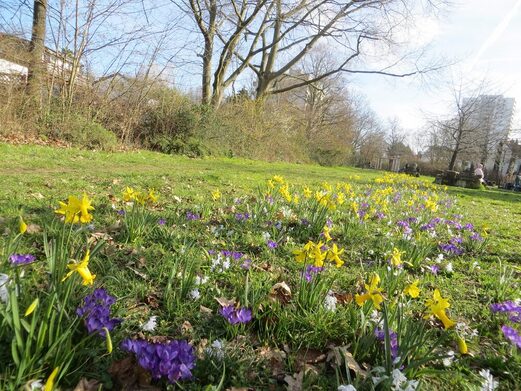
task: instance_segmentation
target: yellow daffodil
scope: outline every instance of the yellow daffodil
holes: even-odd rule
[[[213,200],[216,201],[220,199],[221,199],[221,193],[219,189],[217,189],[213,191],[212,190],[211,195]]]
[[[326,240],[326,242],[328,242],[332,239],[330,235],[330,229],[326,224],[323,229],[323,235]]]
[[[466,342],[462,337],[458,335],[457,337],[458,347],[460,354],[464,355],[468,354],[468,348]]]
[[[426,301],[426,305],[428,309],[428,312],[425,318],[429,318],[432,314],[439,319],[443,324],[445,329],[452,328],[456,323],[447,317],[445,310],[450,307],[448,300],[442,297],[440,291],[436,288],[433,294],[433,298]]]
[[[338,205],[340,205],[344,204],[345,200],[345,194],[341,192],[340,191],[337,195],[337,199],[336,200]]]
[[[300,198],[298,194],[294,194],[293,197],[293,202],[294,204],[298,204],[300,202]]]
[[[45,384],[44,389],[46,391],[52,391],[54,388],[54,383],[59,371],[59,367],[56,367],[52,372],[48,378]]]
[[[317,267],[322,267],[324,263],[325,262],[323,262],[326,257],[327,253],[326,252],[322,252],[322,246],[325,245],[321,242],[315,244],[311,251],[310,257],[314,260],[314,266]]]
[[[433,212],[436,212],[438,208],[438,207],[437,203],[430,198],[426,200],[425,204],[425,208]]]
[[[157,203],[158,199],[157,195],[156,195],[154,190],[153,189],[149,189],[148,195],[146,199],[152,203]]]
[[[308,199],[312,197],[312,192],[308,187],[304,187],[303,192],[304,198]]]
[[[284,182],[284,178],[282,176],[276,175],[272,177],[273,181],[278,182],[276,183],[283,184]]]
[[[355,298],[356,303],[360,306],[364,305],[364,303],[368,301],[372,301],[375,309],[380,310],[380,305],[384,300],[384,299],[381,293],[383,288],[378,287],[380,280],[379,276],[376,274],[374,274],[369,285],[365,284],[366,293],[360,295],[356,293]]]
[[[335,262],[336,266],[337,267],[341,267],[344,263],[345,262],[341,260],[339,256],[344,252],[344,249],[339,250],[337,244],[333,244],[332,248],[328,250],[327,255],[327,259],[333,262]]]
[[[415,298],[419,297],[420,291],[420,290],[418,287],[419,280],[415,280],[414,282],[406,287],[405,287],[404,291],[403,291],[405,295],[409,295],[410,297]]]
[[[126,202],[130,202],[134,200],[135,198],[136,193],[132,188],[127,186],[124,192],[123,193],[123,200]]]
[[[401,259],[402,255],[406,253],[405,252],[393,247],[393,251],[391,257],[391,262],[393,266],[397,267],[401,265],[403,263]]]
[[[24,234],[27,230],[27,225],[24,221],[22,216],[19,216],[19,230],[20,234]]]
[[[39,299],[37,297],[30,305],[25,312],[24,316],[27,316],[34,312],[34,311],[37,307],[39,303]]]
[[[305,262],[311,249],[313,248],[314,244],[312,241],[308,241],[308,243],[304,246],[302,250],[294,250],[293,253],[297,262]]]
[[[90,257],[90,250],[87,250],[84,259],[80,263],[72,262],[67,265],[70,271],[67,274],[62,280],[62,282],[71,276],[74,272],[78,272],[78,274],[82,277],[83,281],[83,285],[92,285],[96,275],[91,274],[90,269],[89,271],[88,265]]]
[[[267,184],[270,189],[273,189],[275,186],[272,180],[271,179],[267,181]]]
[[[92,220],[93,216],[88,212],[95,209],[92,207],[91,202],[85,192],[81,200],[73,196],[69,196],[68,203],[59,202],[60,208],[56,209],[54,213],[65,215],[65,223],[88,223]]]

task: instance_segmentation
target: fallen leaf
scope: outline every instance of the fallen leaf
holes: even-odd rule
[[[97,391],[100,383],[96,380],[92,379],[90,380],[84,379],[86,378],[81,378],[79,382],[76,386],[73,391]]]
[[[181,327],[181,333],[184,335],[189,334],[193,331],[193,327],[189,321],[184,321]]]
[[[235,299],[230,299],[232,300],[222,297],[218,298],[215,298],[215,299],[222,307],[226,307],[231,305],[234,306],[236,302]]]
[[[363,378],[367,377],[368,373],[366,370],[362,369],[351,353],[347,349],[349,348],[346,346],[341,346],[339,347],[333,347],[328,354],[327,359],[328,362],[334,360],[333,364],[336,366],[341,366],[345,362],[350,370],[354,372],[357,376],[359,375]]]
[[[291,290],[285,281],[274,284],[272,287],[269,294],[270,300],[279,302],[282,304],[287,304],[291,299],[292,295]]]
[[[287,390],[290,391],[302,391],[303,387],[304,371],[300,371],[292,376],[288,375],[285,376],[284,380],[287,384]]]
[[[210,309],[206,307],[201,305],[200,308],[200,313],[206,315],[211,315],[213,311]]]
[[[29,234],[38,233],[42,231],[41,227],[39,225],[35,224],[29,224],[28,223],[26,232]]]
[[[133,357],[128,357],[121,360],[115,361],[112,363],[108,371],[112,377],[114,381],[119,387],[119,389],[127,391],[159,391],[160,389],[151,385],[152,378],[148,372],[139,366]]]

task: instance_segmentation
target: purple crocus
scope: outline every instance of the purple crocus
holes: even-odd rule
[[[390,329],[389,330],[389,335],[391,351],[391,356],[394,361],[398,356],[398,351],[399,347],[398,342],[398,338],[397,333]],[[383,343],[385,343],[385,333],[384,329],[378,328],[376,328],[374,332],[375,336],[377,340]]]
[[[164,343],[154,343],[143,340],[135,340],[127,339],[122,342],[121,346],[122,350],[132,353],[136,356],[138,362],[141,367],[149,372],[153,379],[157,379],[166,378],[172,383],[182,380],[192,379],[192,375],[191,371],[195,366],[196,358],[193,347],[186,340],[180,340],[168,341]]]
[[[196,213],[189,211],[188,212],[187,210],[186,215],[187,220],[191,221],[195,221],[200,219],[200,215]]]
[[[161,225],[162,226],[166,224],[166,220],[164,218],[160,218],[158,221],[158,225]]]
[[[437,275],[439,271],[439,269],[440,269],[438,265],[431,265],[429,268],[429,270],[432,274]]]
[[[252,319],[252,313],[251,309],[246,308],[242,307],[238,309],[231,305],[223,306],[219,311],[222,316],[232,325],[241,324],[249,323]]]
[[[505,325],[501,328],[505,338],[506,338],[515,346],[516,346],[521,349],[521,336],[517,330],[511,327]]]
[[[491,304],[490,308],[493,313],[501,312],[508,313],[510,321],[517,323],[521,323],[521,306],[511,301],[504,301],[506,302],[500,303]]]
[[[315,275],[319,273],[323,270],[323,267],[318,267],[311,265],[307,265],[306,269],[304,273],[304,277],[308,283],[311,282],[314,276]]]
[[[124,209],[121,209],[116,212],[116,213],[121,216],[124,216],[126,213]]]
[[[120,324],[122,320],[115,318],[110,318],[111,307],[116,301],[114,297],[108,294],[106,290],[102,288],[98,288],[91,294],[85,297],[83,302],[83,306],[78,307],[77,312],[76,310],[77,315],[84,318],[85,325],[89,334],[97,333],[102,336],[106,335],[104,328],[110,331]]]
[[[272,240],[268,240],[267,242],[267,246],[272,249],[274,249],[278,247],[278,243],[277,242]]]
[[[25,265],[32,263],[36,260],[35,256],[31,254],[14,254],[10,255],[9,260],[11,264],[16,266]]]

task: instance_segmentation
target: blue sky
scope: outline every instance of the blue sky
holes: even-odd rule
[[[521,0],[499,0],[492,2],[488,0],[460,0],[441,16],[420,19],[413,34],[419,37],[430,46],[432,56],[440,56],[458,61],[454,66],[445,70],[427,83],[415,78],[405,80],[373,76],[356,76],[349,80],[352,88],[364,94],[372,107],[381,118],[397,117],[410,136],[410,142],[414,141],[414,134],[423,132],[427,116],[446,114],[451,96],[446,82],[454,76],[464,74],[467,80],[487,80],[490,87],[490,92],[516,98],[518,110],[521,106]],[[518,114],[514,120],[514,128],[521,128],[521,122]]]

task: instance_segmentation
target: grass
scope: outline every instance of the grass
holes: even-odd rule
[[[194,159],[142,151],[115,153],[0,144],[0,225],[13,228],[13,221],[21,212],[27,221],[44,226],[49,235],[58,235],[61,223],[53,217],[57,202],[86,191],[95,205],[94,234],[107,242],[91,261],[99,282],[118,298],[117,313],[126,320],[114,336],[114,343],[130,335],[137,335],[150,314],[160,316],[156,335],[187,338],[203,353],[216,338],[227,342],[223,360],[200,359],[195,370],[198,381],[181,383],[187,389],[202,389],[203,385],[218,386],[222,377],[225,387],[252,387],[258,389],[283,389],[290,383],[305,389],[333,389],[353,376],[359,389],[371,389],[356,370],[347,371],[325,359],[336,348],[346,348],[362,366],[390,365],[361,314],[369,317],[372,309],[367,303],[361,311],[353,301],[353,293],[363,293],[363,284],[374,270],[380,274],[389,302],[393,301],[392,293],[415,277],[421,279],[422,295],[438,287],[444,297],[450,297],[450,314],[467,328],[459,333],[465,335],[476,329],[479,337],[467,337],[471,355],[459,355],[450,367],[441,366],[441,359],[433,359],[415,371],[412,354],[406,366],[409,376],[421,379],[422,390],[479,389],[479,369],[490,369],[504,390],[517,390],[521,381],[521,357],[501,335],[499,318],[490,313],[489,304],[519,297],[521,266],[521,195],[495,189],[479,190],[451,188],[446,191],[454,204],[443,212],[447,218],[461,213],[463,223],[472,222],[478,231],[488,233],[486,247],[444,260],[441,268],[451,261],[454,272],[441,271],[438,277],[426,272],[425,254],[432,259],[438,254],[437,245],[449,236],[432,239],[424,235],[414,243],[403,239],[394,225],[398,219],[412,216],[405,202],[423,190],[396,183],[391,185],[395,192],[403,192],[402,207],[390,211],[394,224],[389,227],[374,220],[363,225],[339,212],[315,211],[291,204],[278,200],[273,208],[257,196],[269,178],[281,174],[294,189],[330,183],[350,182],[359,208],[367,190],[383,172],[341,167],[336,168],[220,158]],[[330,269],[314,281],[316,288],[308,289],[290,252],[310,240],[318,240],[327,215],[334,218],[333,236],[343,250],[346,267]],[[400,340],[419,338],[422,347],[415,357],[427,357],[427,347],[431,345],[438,356],[457,349],[454,332],[444,332],[433,323],[418,328],[423,301],[408,303]],[[160,197],[158,206],[120,219],[110,206],[121,207],[121,192],[128,186],[140,189],[154,188]],[[234,298],[254,311],[254,322],[243,326],[229,326],[218,317],[215,297]],[[215,258],[208,250],[238,250],[252,258],[252,268],[247,274],[238,266],[232,271],[211,270]],[[405,258],[418,254],[418,265],[395,275],[387,271],[386,258],[395,245],[406,250]],[[110,388],[113,381],[106,371],[114,359],[104,356],[91,367],[78,370],[84,377],[98,379]],[[41,231],[22,243],[23,250],[43,255]],[[212,275],[211,283],[198,286],[200,299],[189,300],[195,276]],[[321,307],[329,288],[335,291],[339,304],[335,313]],[[397,329],[401,317],[391,305],[388,314],[393,329]],[[279,246],[270,250],[263,236],[266,231]],[[224,201],[212,202],[211,192],[220,188]],[[241,223],[234,214],[247,213],[257,216]],[[303,228],[298,222],[303,216],[312,221],[310,228]],[[186,220],[187,211],[202,216],[201,220]],[[274,291],[275,283],[287,282],[290,295],[280,286]],[[167,227],[157,227],[158,218],[166,218]],[[77,374],[62,383],[71,385]],[[81,291],[75,299],[79,300],[87,291]],[[270,224],[280,221],[282,229]],[[0,244],[7,248],[5,235]],[[440,202],[446,197],[440,190]],[[49,372],[45,362],[41,370]]]

